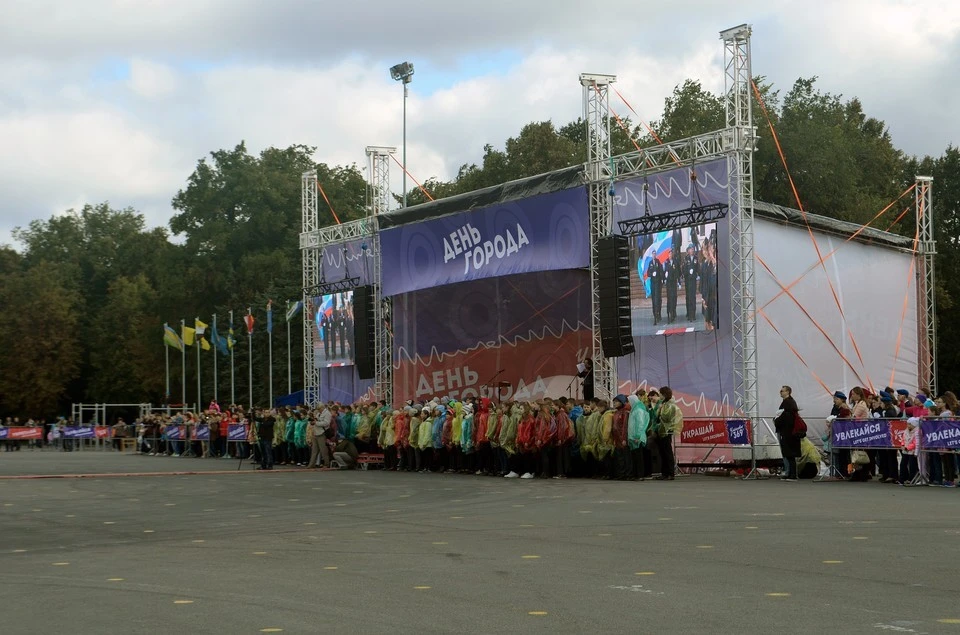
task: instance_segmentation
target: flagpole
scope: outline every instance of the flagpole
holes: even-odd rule
[[[166,381],[165,385],[166,387],[165,391],[166,403],[169,404],[170,390],[170,372],[169,345],[164,341],[165,357]],[[164,323],[164,332],[166,336],[168,327],[168,323]]]
[[[213,343],[213,367],[214,371],[213,376],[213,391],[214,395],[213,400],[218,403],[218,364],[217,355],[219,342],[215,340]],[[214,313],[212,317],[213,332],[219,339],[219,335],[217,331],[217,317]]]
[[[201,386],[201,359],[200,355],[201,347],[200,336],[195,335],[195,344],[197,356],[197,398],[196,407],[198,413],[202,411]],[[200,318],[195,318],[195,326],[197,321],[198,323]]]
[[[253,374],[252,369],[253,369],[252,346],[252,329],[250,329],[248,324],[247,328],[248,332],[248,379],[249,407],[251,414],[253,410],[253,383],[252,378]],[[251,309],[248,308],[248,315],[251,315]]]
[[[292,394],[292,377],[291,354],[291,344],[290,319],[289,315],[290,309],[290,301],[287,299],[287,314],[286,316],[287,332],[288,372],[288,395]]]
[[[234,361],[234,341],[233,343],[228,340],[229,347],[230,351],[231,367],[231,405],[235,405],[236,401],[235,396],[235,384]],[[233,311],[229,310],[230,330],[232,333],[233,327]],[[231,333],[227,335],[232,337]]]
[[[267,310],[268,314],[268,368],[269,387],[268,392],[268,407],[273,409],[273,378],[272,355],[272,299],[268,304]]]
[[[182,356],[182,386],[181,409],[184,413],[186,410],[186,352],[185,354],[186,345],[185,340],[181,348]],[[185,339],[183,337],[185,325],[185,320],[181,320],[181,340]]]

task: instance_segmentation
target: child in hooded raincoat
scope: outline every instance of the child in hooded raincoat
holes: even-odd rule
[[[650,422],[649,411],[643,401],[636,395],[629,395],[629,402],[631,407],[628,424],[628,444],[631,454],[634,480],[644,480],[645,474],[645,467],[648,463],[647,432]]]
[[[516,470],[519,468],[516,457],[517,451],[516,439],[517,435],[517,428],[522,412],[522,408],[519,403],[508,407],[501,416],[502,420],[500,427],[500,433],[498,437],[498,442],[502,451],[505,465],[504,468],[509,471],[504,475],[509,478],[518,478],[519,474]]]
[[[537,420],[529,404],[525,404],[523,408],[522,418],[518,424],[517,433],[517,448],[520,454],[521,466],[523,473],[521,478],[529,479],[534,477],[534,473],[537,469],[536,462],[537,455],[536,436]]]
[[[559,479],[565,478],[569,475],[571,467],[570,463],[571,459],[571,447],[575,434],[574,424],[567,412],[565,407],[562,406],[557,408],[555,413],[556,427],[554,457],[554,462],[556,474],[552,477]]]
[[[396,422],[400,417],[400,411],[392,411],[394,412],[386,416],[379,414],[380,419],[379,434],[377,438],[377,444],[383,453],[385,470],[394,470],[396,467],[396,443],[395,428]]]
[[[475,460],[474,451],[474,412],[472,404],[467,403],[462,405],[462,419],[460,433],[460,448],[464,455],[463,472],[469,472],[473,471],[471,468]]]
[[[473,417],[473,445],[475,449],[476,457],[476,475],[485,474],[490,474],[492,465],[490,444],[488,434],[488,425],[490,418],[490,400],[487,398],[481,398],[478,405],[477,411]]]

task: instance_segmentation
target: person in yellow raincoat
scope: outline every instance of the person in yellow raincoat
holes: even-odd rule
[[[516,437],[518,424],[522,415],[523,409],[519,402],[508,406],[508,409],[503,416],[503,420],[499,436],[499,443],[500,447],[505,454],[506,458],[508,473],[504,476],[507,478],[519,478],[520,474],[517,471],[516,459],[517,453]]]
[[[419,472],[426,472],[430,471],[431,461],[433,453],[433,433],[432,429],[434,421],[433,416],[434,405],[428,404],[421,410],[422,420],[418,430],[418,445],[419,451],[417,457],[417,468]]]
[[[397,455],[396,451],[395,420],[400,417],[400,412],[395,409],[392,413],[381,416],[381,421],[377,444],[383,453],[384,457],[384,469],[389,470],[395,469]]]

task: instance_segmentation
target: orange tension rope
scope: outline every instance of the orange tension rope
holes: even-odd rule
[[[429,193],[421,184],[421,183],[414,178],[412,174],[391,154],[391,158],[400,166],[404,173],[411,178],[423,194],[431,201],[435,200]]]
[[[338,224],[342,224],[339,218],[334,210],[330,201],[323,189],[321,185],[318,180],[317,186],[322,196],[329,208],[334,218]]]

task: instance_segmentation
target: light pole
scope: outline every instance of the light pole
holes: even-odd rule
[[[407,164],[406,149],[406,105],[408,94],[408,84],[412,81],[412,77],[414,73],[414,67],[412,63],[406,62],[390,67],[390,72],[392,79],[402,82],[404,91],[403,108],[403,143],[402,158],[403,168],[402,183],[403,207],[406,207],[407,202],[406,189],[406,169]]]

